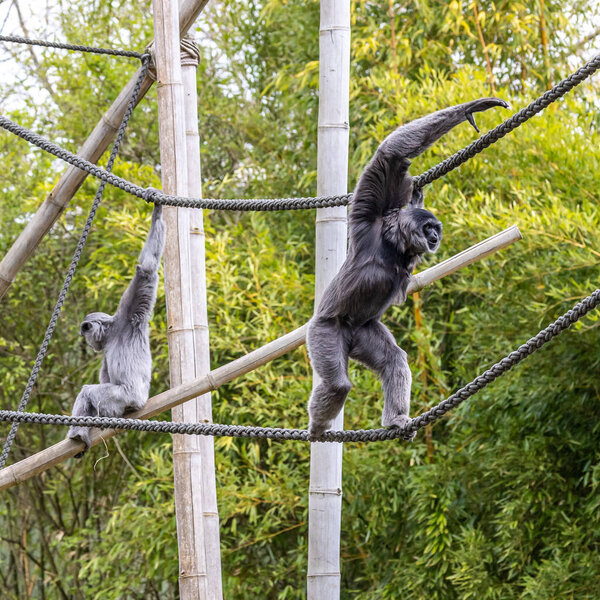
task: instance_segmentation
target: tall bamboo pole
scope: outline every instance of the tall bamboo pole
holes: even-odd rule
[[[222,600],[222,593],[219,526],[216,490],[214,446],[214,438],[206,436],[184,436],[178,436],[179,460],[184,461],[187,477],[190,482],[191,497],[198,501],[190,504],[193,524],[200,522],[204,545],[207,597],[211,600]],[[205,254],[205,237],[202,210],[190,210],[190,257],[192,293],[192,316],[195,351],[196,378],[210,372],[210,355],[206,289]],[[188,192],[192,197],[202,198],[200,151],[200,140],[198,128],[198,102],[196,73],[199,60],[199,50],[191,39],[184,38],[181,43],[182,51],[182,71],[185,101],[186,141],[188,176]],[[212,423],[211,394],[207,393],[184,404],[183,409],[186,421]],[[186,586],[194,587],[189,574],[186,578]],[[189,597],[196,597],[192,590]]]
[[[317,171],[317,195],[329,195],[343,193],[347,190],[348,143],[349,133],[350,0],[321,0],[319,43],[320,66],[319,71],[319,113]],[[341,481],[343,444],[312,443],[310,468],[307,600],[337,600],[340,594],[340,535],[342,488]],[[319,302],[325,289],[341,266],[346,256],[347,234],[347,208],[339,207],[317,210],[316,223],[315,308]],[[343,412],[333,423],[333,429],[343,429]],[[318,385],[318,376],[313,371],[313,386]]]
[[[306,324],[233,361],[215,369],[191,382],[172,388],[149,399],[144,408],[129,415],[131,418],[148,419],[191,399],[215,390],[221,386],[301,346],[305,341]],[[418,274],[413,279],[408,289],[409,295],[438,280],[521,239],[521,235],[516,225],[507,229],[445,261]],[[43,472],[84,450],[82,443],[67,439],[0,470],[0,491],[7,489]],[[91,434],[91,445],[93,446],[117,434],[116,430],[93,430]]]
[[[188,195],[188,176],[184,92],[180,59],[180,42],[177,24],[179,20],[177,0],[153,0],[160,146],[163,191],[171,194]],[[164,259],[170,374],[172,388],[196,378],[196,355],[194,329],[190,245],[190,209],[165,208],[165,220],[168,228]],[[202,514],[202,498],[195,475],[202,471],[201,456],[192,447],[188,453],[188,441],[184,436],[174,435],[173,443],[174,490],[179,550],[179,587],[181,600],[199,600],[208,598],[208,590]],[[196,420],[195,401],[175,407],[172,412],[173,421]]]
[[[87,176],[84,171],[70,166],[65,171],[56,185],[0,262],[0,300],[3,298],[18,273],[65,209]],[[99,160],[115,136],[139,75],[139,71],[134,74],[77,152],[78,155],[92,162]],[[186,33],[209,0],[183,0],[179,14],[179,28],[182,34]],[[152,80],[148,75],[143,82],[138,97],[138,104],[152,85]]]

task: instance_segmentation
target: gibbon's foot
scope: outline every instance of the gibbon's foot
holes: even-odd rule
[[[382,426],[397,429],[403,429],[409,424],[411,420],[409,416],[405,415],[398,415],[393,418],[382,421]],[[406,441],[413,441],[416,435],[416,431],[410,434]]]
[[[468,107],[465,115],[468,122],[473,126],[478,134],[480,131],[477,126],[473,114],[475,112],[481,112],[497,106],[500,106],[508,109],[509,105],[506,101],[496,98],[486,98],[474,101]]]
[[[85,448],[82,451],[75,455],[75,458],[79,458],[83,457],[91,445],[91,441],[90,437],[89,428],[85,427],[71,426],[66,437],[75,441],[83,442],[85,444]]]
[[[308,433],[310,441],[317,441],[317,438],[319,438],[327,431],[331,429],[331,422],[322,423],[320,424],[316,424],[311,420],[309,422]]]

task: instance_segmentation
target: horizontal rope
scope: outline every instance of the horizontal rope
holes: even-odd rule
[[[153,188],[144,188],[129,181],[106,172],[92,163],[66,150],[33,132],[0,115],[0,126],[45,151],[111,185],[149,202],[171,206],[220,210],[243,211],[272,211],[310,209],[342,206],[350,203],[353,193],[313,197],[262,199],[200,199],[167,195]],[[423,187],[453,170],[521,125],[574,88],[600,68],[600,54],[589,62],[510,118],[468,146],[421,175],[413,177],[415,187]]]
[[[116,49],[101,48],[82,45],[76,45],[64,43],[41,40],[37,40],[19,36],[10,36],[0,35],[0,42],[8,42],[29,45],[33,45],[52,48],[89,53],[118,56],[137,58],[141,60],[144,54],[138,52]]]
[[[53,425],[94,427],[104,429],[135,430],[161,433],[254,438],[267,438],[277,440],[317,441],[330,442],[369,442],[390,440],[399,438],[410,439],[413,433],[439,419],[445,414],[476,393],[547,343],[600,304],[600,289],[596,289],[593,293],[532,338],[475,379],[432,409],[410,420],[404,428],[399,428],[325,432],[320,438],[311,440],[306,430],[216,424],[182,423],[123,418],[97,417],[78,417],[37,413],[28,413],[4,410],[0,411],[0,421]]]
[[[347,199],[350,195],[334,196],[319,198],[258,199],[243,200],[235,199],[197,199],[173,196],[167,195],[154,188],[144,188],[125,179],[108,172],[87,160],[72,153],[37,134],[5,117],[0,115],[0,126],[15,135],[70,164],[132,195],[152,203],[172,206],[224,210],[251,211],[290,210],[336,206],[348,203]]]

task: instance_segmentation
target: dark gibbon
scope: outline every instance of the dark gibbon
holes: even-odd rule
[[[312,439],[318,438],[331,427],[331,422],[339,413],[352,386],[348,376],[348,358],[357,360],[376,373],[382,381],[384,397],[382,426],[403,428],[408,423],[412,380],[406,353],[397,344],[390,331],[379,320],[395,298],[404,301],[413,269],[424,254],[438,250],[442,235],[442,225],[434,215],[423,208],[423,194],[421,189],[415,189],[408,169],[412,159],[418,156],[437,140],[463,121],[469,121],[476,129],[473,113],[499,106],[508,107],[507,102],[494,98],[484,98],[441,110],[400,127],[383,141],[361,176],[354,192],[349,219],[349,246],[346,260],[326,290],[308,328],[307,343],[310,359],[320,381],[313,390],[309,403],[309,434]]]

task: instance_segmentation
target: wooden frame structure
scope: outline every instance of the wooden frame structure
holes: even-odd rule
[[[145,407],[129,416],[146,419],[173,408],[173,420],[211,422],[210,392],[305,343],[305,325],[228,364],[210,371],[204,261],[204,234],[201,210],[165,208],[167,227],[165,266],[171,389],[150,398]],[[166,193],[201,197],[200,166],[197,121],[196,71],[193,61],[181,64],[180,36],[188,30],[209,0],[161,0],[153,0],[160,136],[163,189]],[[210,437],[174,436],[173,456],[180,565],[180,593],[182,600],[221,600],[222,592],[213,441]],[[349,66],[350,62],[350,0],[321,0],[319,133],[317,195],[343,194],[347,191]],[[339,544],[341,509],[341,468],[342,444],[312,443],[311,448],[311,473],[309,493],[309,550],[307,580],[307,600],[337,600],[340,594]],[[69,166],[54,189],[0,263],[0,300],[18,273],[83,182],[87,174]],[[346,207],[317,210],[316,224],[316,278],[315,305],[346,257]],[[522,238],[515,225],[414,276],[407,292],[412,293]],[[41,473],[80,452],[83,445],[72,440],[64,440],[0,471],[0,491]],[[98,160],[114,137],[137,74],[128,83],[77,154],[93,161]],[[117,434],[114,430],[92,431],[92,446]],[[147,92],[153,81],[145,79],[139,99]],[[343,429],[343,415],[338,416],[333,428]]]

